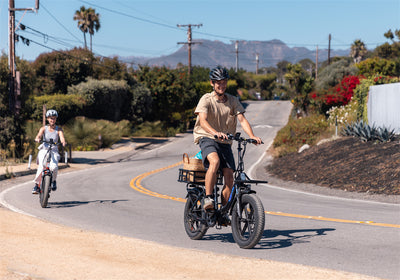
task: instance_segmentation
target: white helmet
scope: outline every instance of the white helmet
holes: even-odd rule
[[[51,109],[46,112],[46,117],[51,117],[53,116],[58,117],[58,114],[56,110]]]

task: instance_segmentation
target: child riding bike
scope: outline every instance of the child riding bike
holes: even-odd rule
[[[56,143],[60,142],[64,147],[66,144],[63,129],[55,124],[58,116],[57,110],[51,110],[46,111],[46,117],[49,124],[40,128],[39,132],[35,138],[35,142],[40,142],[42,138],[44,141],[38,148],[39,150],[37,158],[38,162],[38,167],[34,181],[35,185],[32,190],[32,194],[38,194],[40,191],[39,185],[41,181],[41,177],[43,169],[43,161],[45,156],[47,152],[48,145],[46,142],[50,142],[50,139],[53,139],[53,142]],[[58,163],[60,156],[57,145],[54,145],[52,149],[52,155],[50,165],[50,169],[53,173],[52,191],[55,191],[57,188],[56,180],[58,171]]]

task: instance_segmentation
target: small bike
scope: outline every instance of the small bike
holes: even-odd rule
[[[53,153],[52,148],[56,145],[58,144],[54,143],[53,139],[50,139],[50,141],[40,141],[43,143],[47,143],[48,145],[47,151],[45,156],[43,160],[43,164],[42,177],[41,184],[39,185],[40,191],[39,197],[41,206],[42,208],[46,208],[48,203],[48,200],[50,196],[51,189],[53,178],[53,173],[50,168],[50,164]]]
[[[202,238],[210,227],[215,227],[220,230],[226,223],[226,215],[231,216],[231,222],[232,234],[235,241],[241,248],[249,249],[254,247],[258,243],[262,236],[264,230],[265,220],[264,206],[255,191],[251,189],[251,184],[268,183],[267,181],[251,180],[244,171],[244,159],[247,143],[255,143],[254,139],[247,139],[240,137],[240,133],[236,133],[236,135],[228,134],[228,138],[238,142],[238,162],[236,170],[234,174],[234,185],[228,201],[226,205],[222,206],[219,185],[223,185],[223,178],[219,172],[216,184],[214,188],[214,209],[210,211],[203,208],[203,203],[206,196],[204,181],[204,172],[179,169],[179,182],[187,183],[186,187],[187,191],[186,202],[184,210],[184,225],[187,235],[194,240],[198,240]]]

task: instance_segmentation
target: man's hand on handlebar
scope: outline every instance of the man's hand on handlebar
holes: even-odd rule
[[[263,144],[263,140],[262,142],[261,138],[255,136],[250,138],[253,139],[255,142],[252,143],[256,145]]]
[[[220,139],[221,141],[228,140],[245,141],[249,143],[256,144],[254,145],[264,144],[264,143],[261,139],[261,138],[254,136],[248,139],[247,139],[240,137],[240,133],[237,133],[236,135],[221,133],[223,132],[217,132],[214,136],[215,139]]]
[[[227,140],[229,140],[228,135],[224,133],[220,132],[217,132],[214,136],[214,138],[218,139],[222,141]]]

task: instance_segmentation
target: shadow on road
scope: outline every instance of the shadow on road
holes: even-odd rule
[[[48,203],[48,207],[53,208],[63,208],[74,207],[89,204],[95,203],[102,204],[111,204],[123,201],[129,201],[127,200],[95,200],[91,201],[72,201],[54,202],[50,202]]]
[[[319,229],[311,229],[289,230],[265,230],[263,236],[259,242],[257,249],[277,249],[282,248],[289,247],[295,244],[304,243],[310,242],[309,239],[317,236],[326,235],[326,231],[334,231],[334,228],[323,228]]]
[[[318,236],[326,235],[326,232],[337,230],[333,228],[321,228],[319,229],[310,229],[288,230],[265,230],[261,239],[254,249],[277,249],[289,247],[295,244],[305,243],[310,242],[309,239]],[[235,242],[231,233],[225,233],[223,234],[206,234],[203,238],[203,240],[218,240],[222,242],[235,243]]]

